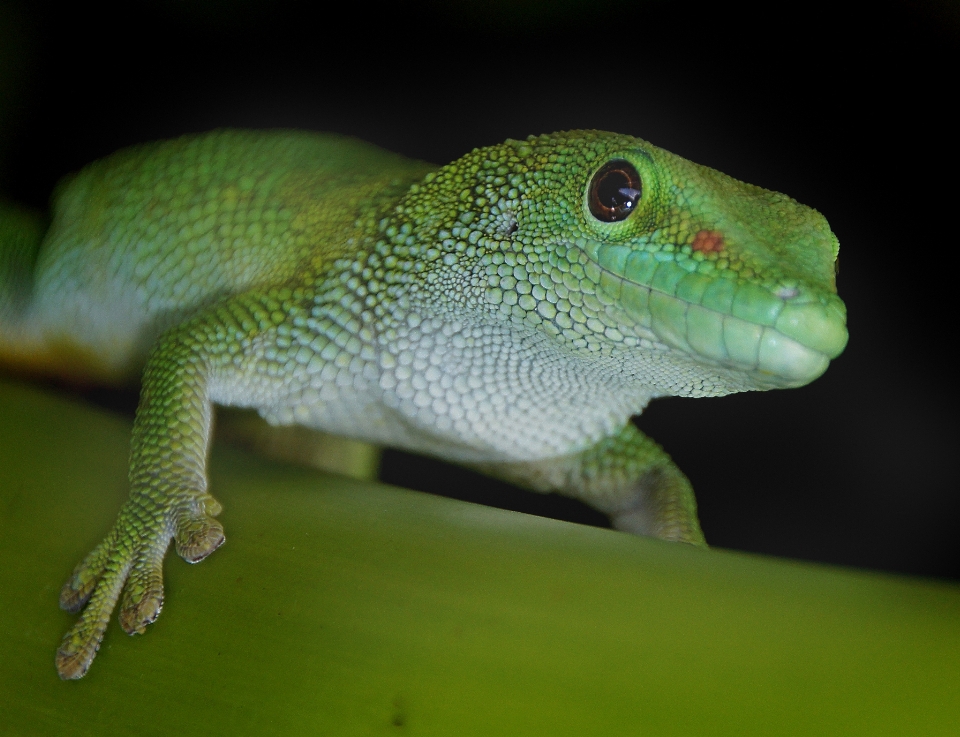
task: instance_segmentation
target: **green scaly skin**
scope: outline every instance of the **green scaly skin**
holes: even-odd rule
[[[61,593],[61,607],[83,613],[56,653],[61,678],[80,678],[90,665],[117,601],[123,630],[137,634],[157,617],[163,601],[162,560],[171,538],[183,559],[198,562],[224,542],[218,503],[207,493],[205,466],[213,403],[255,408],[273,424],[295,424],[461,462],[529,488],[575,496],[611,515],[615,527],[703,546],[691,485],[660,448],[629,423],[651,398],[664,395],[715,396],[737,391],[800,386],[818,377],[846,345],[845,309],[835,292],[834,273],[838,244],[822,216],[782,195],[747,185],[628,136],[590,131],[561,133],[479,149],[440,169],[350,139],[305,133],[222,131],[129,149],[96,163],[61,185],[48,232],[17,211],[0,212],[0,359],[22,367],[121,382],[142,370],[142,393],[132,440],[129,498],[109,536],[77,567]],[[592,182],[607,161],[629,161],[641,179],[632,211],[614,223],[595,216],[589,205]]]

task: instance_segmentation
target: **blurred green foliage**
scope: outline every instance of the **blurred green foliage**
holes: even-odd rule
[[[227,447],[215,447],[210,468],[213,491],[223,502],[228,544],[200,566],[190,567],[171,554],[166,565],[167,599],[163,614],[144,637],[128,638],[113,625],[88,676],[76,683],[58,681],[52,655],[72,617],[56,609],[58,588],[78,559],[106,532],[124,496],[129,423],[124,419],[27,386],[0,382],[0,733],[15,735],[373,734],[460,735],[938,735],[957,734],[960,713],[960,587],[670,544],[327,475],[252,458]]]

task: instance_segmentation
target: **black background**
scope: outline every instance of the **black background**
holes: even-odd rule
[[[123,7],[0,2],[0,195],[41,208],[59,177],[126,144],[222,126],[307,128],[351,134],[413,157],[444,164],[474,147],[560,129],[597,128],[629,133],[741,179],[788,194],[824,213],[841,241],[840,291],[849,308],[850,345],[822,379],[803,389],[711,399],[655,401],[637,423],[665,446],[695,484],[707,539],[714,545],[813,560],[960,579],[957,410],[954,349],[958,269],[956,112],[960,8],[951,2],[882,2],[855,6],[836,3],[684,3],[594,0],[331,5],[259,0],[202,3],[145,1]],[[435,462],[390,452],[383,461],[389,481],[526,511],[603,524],[603,518],[570,501],[519,492]]]

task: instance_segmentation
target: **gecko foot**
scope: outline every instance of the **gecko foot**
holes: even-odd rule
[[[114,609],[122,594],[122,600],[118,617],[121,627],[129,634],[140,634],[159,616],[164,600],[162,573],[163,559],[171,538],[175,540],[177,552],[190,563],[199,562],[224,542],[223,526],[211,516],[221,511],[220,505],[207,494],[193,498],[187,507],[166,515],[154,516],[131,501],[125,505],[115,526],[104,540],[78,565],[60,593],[60,607],[71,612],[82,611],[79,619],[63,638],[55,659],[57,670],[63,680],[82,678],[96,655]]]
[[[697,518],[695,501],[689,482],[683,474],[670,463],[649,469],[635,482],[633,494],[626,495],[609,511],[613,527],[621,531],[700,546],[707,546]]]

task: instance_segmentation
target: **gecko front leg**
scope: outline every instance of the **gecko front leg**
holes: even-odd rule
[[[212,412],[208,389],[212,365],[196,336],[181,328],[164,335],[154,350],[144,372],[140,402],[133,430],[130,479],[131,493],[109,535],[76,568],[60,593],[60,607],[69,611],[84,610],[74,627],[66,634],[56,655],[56,666],[62,679],[82,678],[94,658],[115,605],[122,594],[119,622],[128,634],[142,633],[159,615],[163,602],[162,561],[172,538],[181,557],[191,563],[200,561],[224,543],[223,527],[214,517],[222,508],[207,492],[205,468]]]
[[[697,516],[695,498],[691,484],[662,448],[632,425],[628,423],[619,433],[603,440],[581,453],[529,462],[475,464],[479,470],[523,487],[542,492],[555,492],[576,498],[609,515],[615,528],[631,533],[702,546],[706,544]]]
[[[222,507],[207,491],[206,464],[212,421],[212,384],[236,379],[236,369],[258,337],[274,327],[282,315],[272,294],[234,298],[163,334],[154,349],[145,368],[131,444],[130,496],[110,533],[77,567],[61,591],[60,604],[65,611],[83,611],[75,626],[66,634],[56,655],[56,667],[62,679],[82,678],[94,658],[114,608],[122,596],[118,619],[128,634],[142,633],[159,615],[163,602],[162,561],[172,539],[181,558],[193,564],[208,556],[225,541],[222,525],[214,518]]]

